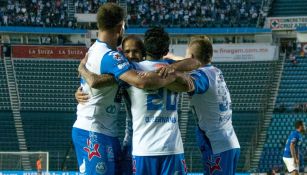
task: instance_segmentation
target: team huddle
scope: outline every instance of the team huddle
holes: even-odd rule
[[[191,97],[191,105],[197,117],[196,136],[203,162],[204,174],[225,175],[234,175],[240,152],[240,146],[232,124],[232,115],[230,95],[223,77],[221,70],[211,65],[213,50],[211,42],[205,38],[195,38],[188,44],[185,59],[169,54],[170,39],[168,34],[163,28],[155,27],[146,31],[143,41],[135,35],[128,36],[123,40],[125,26],[124,10],[114,3],[106,3],[99,8],[97,15],[97,22],[99,30],[98,39],[90,48],[85,58],[81,62],[78,70],[81,75],[81,86],[76,93],[76,97],[79,103],[77,109],[77,119],[73,126],[72,135],[78,161],[80,172],[86,174],[108,174],[164,175],[187,174],[188,171],[184,156],[184,152],[178,120],[178,102],[180,93],[187,92]],[[117,123],[120,104],[123,99],[128,112],[126,120],[126,129],[125,136],[122,146],[118,138],[118,128]],[[120,51],[116,48],[121,45]]]

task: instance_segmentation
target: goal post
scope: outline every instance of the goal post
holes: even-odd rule
[[[37,152],[0,152],[0,171],[37,171],[37,161],[40,159],[42,170],[44,172],[49,172],[49,152],[43,152],[39,151]]]

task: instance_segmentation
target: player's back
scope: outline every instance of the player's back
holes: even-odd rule
[[[156,90],[144,90],[134,87],[130,87],[128,90],[131,100],[131,110],[133,117],[133,155],[142,156],[178,154],[183,153],[183,149],[180,131],[179,131],[177,107],[178,99],[178,93],[172,92],[164,88]],[[137,70],[148,71],[153,71],[162,66],[169,63],[163,61],[144,61],[137,64],[135,66]]]
[[[193,74],[197,74],[200,76],[205,76],[208,78],[209,84],[208,88],[205,93],[193,95],[191,103],[195,110],[198,120],[198,124],[201,129],[205,132],[211,143],[212,148],[214,153],[226,151],[233,148],[240,148],[238,140],[233,128],[232,123],[232,118],[231,101],[230,94],[227,87],[222,74],[221,70],[211,65],[209,65],[194,71]]]
[[[291,148],[290,150],[291,144],[292,143],[296,144],[295,145],[295,149],[296,153],[298,151],[301,144],[302,140],[301,134],[297,131],[292,131],[288,137],[287,140],[284,151],[283,157],[291,158],[292,157],[291,152]]]
[[[81,77],[81,85],[84,92],[89,94],[90,97],[87,103],[82,104],[78,104],[77,109],[77,120],[74,125],[74,127],[86,130],[95,132],[102,133],[109,136],[117,136],[117,116],[119,109],[119,104],[115,102],[115,98],[118,87],[117,83],[115,85],[97,89],[91,88]],[[86,64],[86,68],[90,71],[97,74],[102,74],[104,70],[101,69],[102,61],[105,57],[112,56],[115,60],[119,53],[110,49],[106,43],[101,42],[97,40],[90,48],[88,52],[88,60]]]

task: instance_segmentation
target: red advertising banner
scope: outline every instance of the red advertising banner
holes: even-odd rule
[[[62,59],[82,59],[85,55],[88,49],[84,46],[44,46],[24,45],[14,45],[16,46],[12,46],[12,57],[15,58],[33,58]]]

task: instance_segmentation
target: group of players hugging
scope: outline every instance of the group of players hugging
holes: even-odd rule
[[[81,85],[75,95],[79,103],[77,107],[77,117],[72,130],[72,136],[77,156],[80,172],[88,175],[97,174],[115,175],[122,174],[128,175],[132,174],[141,175],[176,175],[187,174],[188,170],[184,156],[184,152],[178,120],[178,102],[180,93],[187,92],[191,98],[191,107],[195,114],[197,120],[196,131],[196,137],[203,163],[204,174],[225,175],[234,175],[240,152],[240,146],[232,124],[231,98],[221,71],[212,65],[213,48],[211,43],[206,37],[193,37],[187,47],[185,59],[169,53],[170,37],[163,28],[155,27],[148,29],[145,33],[143,42],[138,36],[130,35],[123,39],[125,28],[125,19],[124,10],[119,6],[113,3],[106,3],[99,8],[97,15],[97,24],[99,31],[97,40],[89,49],[85,57],[81,62],[78,69],[81,76]],[[125,138],[122,145],[118,138],[118,117],[122,100],[124,100],[127,111]]]

